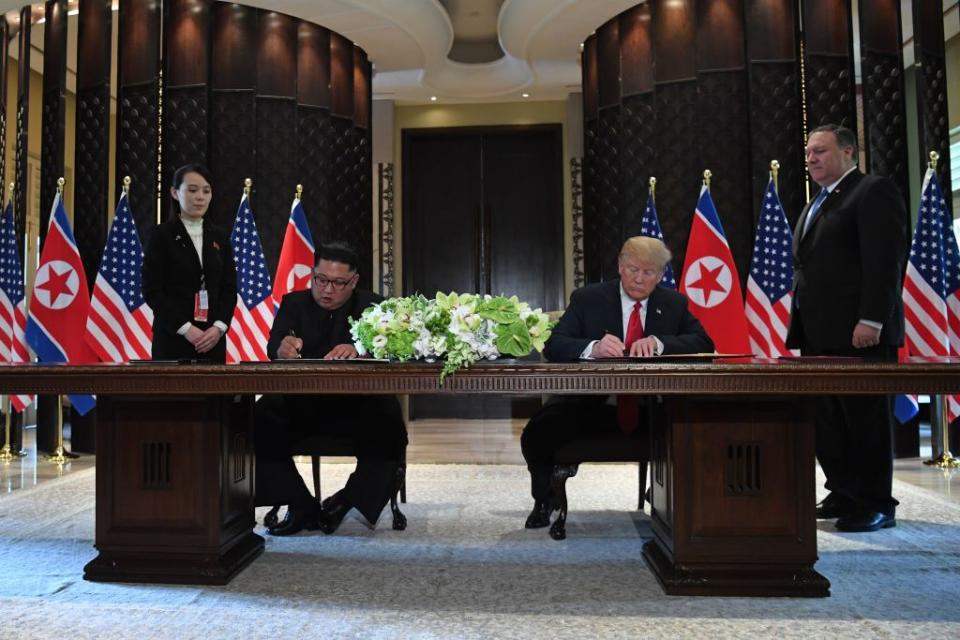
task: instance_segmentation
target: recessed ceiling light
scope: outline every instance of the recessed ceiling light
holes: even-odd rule
[[[524,92],[524,93],[521,94],[522,98],[529,98],[529,93]]]
[[[430,101],[434,102],[437,101],[437,96],[430,96]]]

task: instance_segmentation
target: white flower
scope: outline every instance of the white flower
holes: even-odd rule
[[[388,342],[387,336],[381,334],[377,334],[372,340],[372,344],[375,349],[381,349],[387,346]]]

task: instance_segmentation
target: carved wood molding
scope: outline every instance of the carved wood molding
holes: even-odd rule
[[[747,359],[741,362],[691,363],[529,363],[509,361],[477,364],[448,378],[442,387],[439,383],[440,364],[420,363],[313,363],[285,362],[226,365],[160,365],[0,366],[0,393],[90,393],[120,395],[204,395],[270,393],[311,394],[559,394],[602,394],[625,393],[677,395],[688,394],[719,395],[786,395],[928,393],[959,393],[960,389],[960,361],[879,364],[857,363],[788,363]]]

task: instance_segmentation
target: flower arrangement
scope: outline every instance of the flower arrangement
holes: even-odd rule
[[[359,355],[403,361],[413,359],[444,360],[441,379],[482,359],[494,359],[500,356],[524,357],[533,350],[542,351],[551,331],[551,324],[546,314],[513,297],[470,294],[438,293],[433,300],[420,295],[390,298],[366,309],[358,320],[351,320],[351,334]]]

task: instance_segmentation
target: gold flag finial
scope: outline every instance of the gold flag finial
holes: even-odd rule
[[[64,186],[65,184],[65,180],[63,177],[59,177],[57,181],[57,193],[62,195]]]
[[[779,160],[773,159],[770,163],[770,176],[774,184],[775,190],[778,190],[778,175],[780,167]]]
[[[712,176],[712,172],[707,168],[703,173],[703,183],[708,189],[710,186]]]
[[[8,185],[8,200],[12,201],[13,199],[14,194],[15,190],[15,182],[11,181]]]
[[[297,184],[296,187],[296,192],[295,196],[297,200],[302,200],[303,186],[302,184]]]
[[[649,193],[650,197],[655,199],[656,184],[657,180],[653,175],[649,179]]]
[[[123,179],[123,185],[122,189],[124,194],[129,194],[129,190],[132,180],[130,176],[125,176]]]
[[[251,178],[246,178],[244,181],[244,189],[243,191],[244,195],[249,196],[252,190],[252,186],[253,182]]]
[[[936,170],[940,155],[937,151],[929,151],[929,167],[934,170]]]

